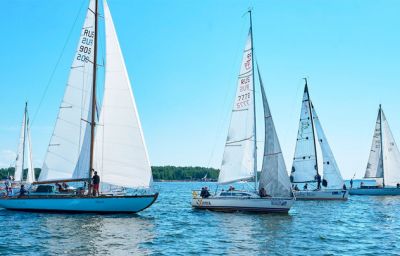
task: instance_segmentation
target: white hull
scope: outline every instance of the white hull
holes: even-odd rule
[[[350,189],[350,195],[362,195],[381,196],[393,196],[400,195],[400,188],[353,188],[355,189]]]
[[[295,198],[273,198],[269,197],[265,198],[257,197],[259,198],[229,197],[231,198],[223,197],[216,196],[214,197],[205,198],[197,197],[193,197],[192,202],[192,207],[199,209],[203,209],[208,210],[229,212],[242,211],[249,212],[272,213],[287,213],[290,209],[293,204]]]
[[[310,191],[293,191],[296,198],[296,200],[347,200],[349,195],[349,191],[348,190],[344,190],[338,189],[337,190],[333,189],[332,190],[328,190]]]
[[[135,213],[144,210],[153,204],[158,197],[158,193],[152,195],[126,196],[102,196],[98,197],[54,196],[30,196],[21,198],[11,197],[6,197],[0,198],[0,206],[9,210],[29,211],[50,212],[60,212],[83,213]]]

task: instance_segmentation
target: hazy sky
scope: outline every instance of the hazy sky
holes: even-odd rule
[[[323,0],[266,1],[212,0],[193,1],[157,0],[108,0],[126,62],[142,123],[152,165],[194,165],[219,167],[224,146],[242,53],[249,26],[248,16],[243,16],[249,6],[253,7],[255,53],[260,66],[288,170],[292,164],[304,83],[302,77],[308,77],[311,97],[344,177],[349,179],[356,171],[358,177],[363,175],[368,157],[379,103],[382,103],[395,138],[400,139],[399,103],[400,67],[400,1],[352,0],[327,1]],[[55,121],[87,6],[87,0],[63,0],[41,1],[3,0],[0,10],[0,89],[0,167],[10,166],[14,159],[25,100],[29,100],[35,166],[41,166]]]

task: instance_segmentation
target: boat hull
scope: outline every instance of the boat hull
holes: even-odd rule
[[[56,196],[29,196],[21,198],[9,197],[0,198],[0,207],[10,210],[37,212],[52,212],[75,213],[101,213],[105,214],[118,213],[134,213],[139,212],[151,206],[156,200],[158,196],[158,193],[151,195],[123,196],[102,196],[98,197]]]
[[[270,213],[287,213],[290,209],[294,202],[294,198],[233,198],[215,197],[205,198],[197,197],[193,197],[192,202],[192,207],[196,209],[210,210],[215,211],[234,212],[238,211],[247,212]]]
[[[353,188],[355,189],[350,189],[350,195],[362,195],[381,196],[395,196],[400,195],[400,188]]]
[[[329,190],[309,191],[294,191],[294,194],[296,198],[296,200],[343,200],[343,201],[348,199],[349,194],[349,190],[343,190],[339,189],[337,190]]]

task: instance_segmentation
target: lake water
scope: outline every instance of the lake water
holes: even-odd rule
[[[96,215],[46,214],[13,212],[0,209],[0,255],[155,255],[327,255],[400,255],[400,197],[381,197],[353,196],[346,202],[296,202],[288,215],[276,214],[267,215],[236,213],[218,213],[191,209],[191,190],[200,188],[204,183],[155,183],[160,192],[159,200],[150,208],[136,215]],[[215,188],[215,184],[209,184],[210,188]]]

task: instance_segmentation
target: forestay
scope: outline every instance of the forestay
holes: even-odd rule
[[[111,15],[106,1],[104,1],[104,11],[106,42],[105,88],[100,116],[96,134],[96,169],[99,173],[103,182],[119,186],[136,188],[139,187],[150,187],[152,180],[151,168],[136,105],[127,71],[116,33]]]
[[[381,116],[382,112],[380,108],[379,110],[378,115],[376,122],[373,138],[369,157],[367,165],[365,174],[364,178],[383,178],[383,162],[381,144],[382,139],[381,122]]]
[[[90,121],[91,112],[90,108],[92,98],[93,78],[94,47],[95,27],[95,18],[94,13],[95,1],[91,0],[89,6],[84,24],[71,68],[63,99],[61,104],[53,133],[47,151],[41,173],[39,179],[39,181],[76,178],[87,178],[89,174],[90,142]]]
[[[233,107],[228,135],[226,141],[218,182],[222,184],[229,183],[241,180],[246,180],[254,176],[254,115],[253,90],[252,86],[253,82],[253,74],[251,32],[250,31],[248,36],[243,55],[240,72],[237,83],[237,89]]]
[[[323,160],[323,177],[327,182],[326,188],[331,189],[342,189],[344,182],[331,149],[327,140],[321,124],[314,107],[311,103],[312,113],[313,119],[318,140],[321,148]]]
[[[291,197],[291,184],[288,175],[283,156],[271,113],[262,81],[259,69],[258,70],[259,81],[261,88],[264,112],[265,132],[264,152],[262,168],[259,184],[259,189],[264,188],[267,194],[274,197]]]
[[[299,126],[296,145],[292,168],[291,173],[291,181],[297,183],[308,182],[312,182],[316,180],[317,168],[317,162],[315,146],[315,140],[313,126],[311,118],[311,114],[308,89],[307,84],[305,86],[302,103],[302,107],[300,117]]]
[[[393,136],[387,120],[384,114],[383,110],[381,111],[382,119],[383,146],[384,164],[383,162],[384,174],[384,179],[385,185],[393,186],[397,186],[398,183],[400,183],[400,155],[399,150]]]

